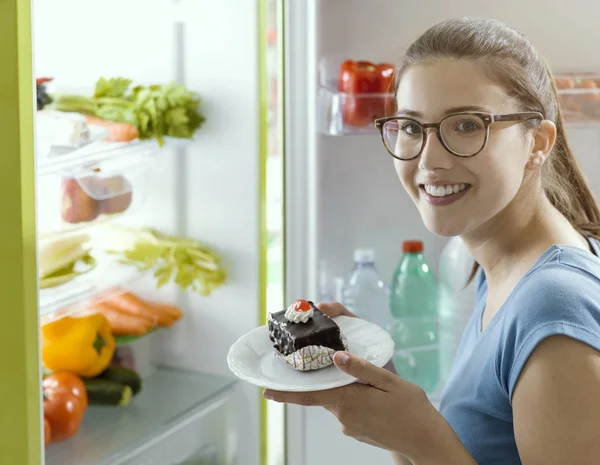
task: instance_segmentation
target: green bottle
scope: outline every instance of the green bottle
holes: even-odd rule
[[[419,241],[404,241],[403,246],[403,255],[395,270],[390,288],[390,308],[394,321],[391,333],[395,343],[394,363],[399,376],[421,387],[430,395],[437,393],[440,377],[440,355],[436,280],[423,254],[423,243]]]

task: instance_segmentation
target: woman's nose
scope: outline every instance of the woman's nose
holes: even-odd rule
[[[454,155],[448,152],[439,139],[439,137],[436,129],[430,128],[425,134],[425,144],[419,158],[419,168],[423,170],[430,171],[437,169],[449,169],[453,167],[455,161],[454,159]]]

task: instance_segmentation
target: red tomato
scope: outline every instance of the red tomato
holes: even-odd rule
[[[44,419],[44,447],[47,447],[50,442],[51,438],[51,427],[49,422],[47,418],[45,416]]]
[[[79,377],[73,374],[66,372],[61,372],[48,376],[43,380],[44,404],[44,415],[47,419],[50,425],[51,437],[51,442],[59,442],[67,439],[73,436],[79,428],[88,405],[88,400],[85,385]]]

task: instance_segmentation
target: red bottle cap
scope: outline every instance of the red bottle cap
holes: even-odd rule
[[[412,253],[419,253],[423,252],[423,243],[420,241],[415,240],[412,240],[408,241],[404,241],[403,244],[403,252]]]

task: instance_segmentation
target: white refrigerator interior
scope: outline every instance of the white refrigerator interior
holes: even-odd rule
[[[36,77],[51,76],[58,89],[90,92],[99,77],[125,77],[142,84],[165,84],[174,79],[202,97],[200,109],[206,120],[193,141],[180,147],[168,144],[156,154],[149,173],[144,175],[147,193],[144,204],[116,223],[137,227],[153,227],[166,234],[195,238],[219,254],[227,273],[227,283],[207,297],[181,292],[171,284],[155,295],[156,299],[180,306],[184,314],[182,322],[140,341],[139,356],[146,358],[148,392],[115,422],[101,413],[85,425],[79,445],[50,445],[46,464],[157,464],[201,463],[204,452],[214,450],[215,464],[259,464],[259,389],[233,381],[225,360],[229,348],[237,338],[258,325],[259,284],[259,154],[257,28],[257,2],[240,0],[226,2],[175,0],[81,2],[72,0],[34,0],[34,63]],[[129,454],[108,457],[109,450],[120,450],[116,441],[135,441]],[[155,280],[151,278],[136,282],[135,289],[143,289],[147,297],[155,293]],[[48,214],[44,203],[43,181],[38,182],[38,219]],[[99,437],[104,443],[91,446]],[[48,208],[58,209],[57,201]]]
[[[320,72],[324,66],[336,70],[343,59],[387,61],[397,64],[407,45],[430,26],[442,20],[461,16],[490,17],[502,20],[529,36],[555,72],[598,72],[600,68],[600,34],[597,23],[600,12],[600,3],[578,0],[550,4],[544,0],[488,2],[474,0],[410,2],[391,0],[310,0],[286,3],[286,132],[287,280],[287,295],[318,299],[320,294],[320,275],[324,266],[329,280],[339,276],[347,277],[352,267],[352,251],[359,246],[375,249],[377,269],[388,284],[400,255],[402,240],[419,239],[424,242],[426,258],[435,271],[438,267],[438,258],[446,240],[431,234],[424,227],[417,211],[396,177],[392,160],[386,153],[376,132],[365,135],[330,135],[321,123],[327,110],[320,91]],[[323,408],[288,408],[288,465],[320,465],[326,463],[353,465],[368,463],[392,464],[389,454],[344,436],[336,419]],[[568,128],[571,145],[596,195],[600,194],[600,123]]]

